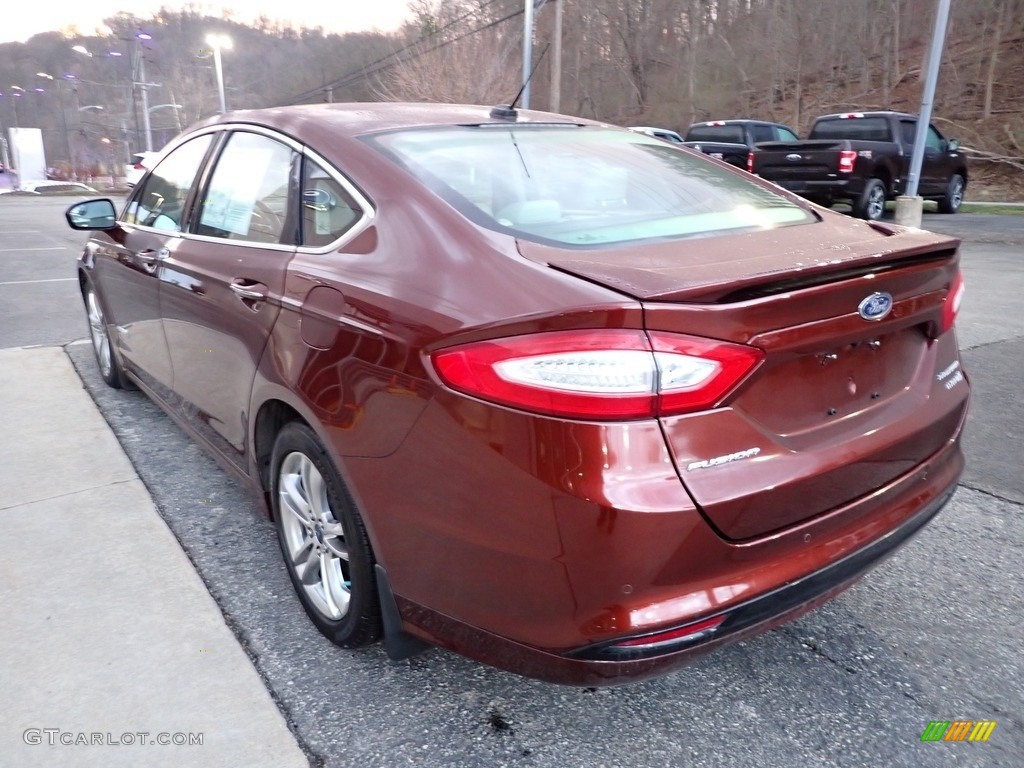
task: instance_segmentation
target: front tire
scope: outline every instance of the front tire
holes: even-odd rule
[[[852,206],[853,213],[856,217],[872,221],[876,221],[882,218],[885,210],[886,194],[886,188],[884,182],[877,178],[871,178],[867,183],[862,193]]]
[[[129,383],[118,360],[110,338],[106,320],[100,300],[91,282],[86,282],[83,293],[83,297],[90,331],[90,338],[101,377],[107,385],[115,389],[130,388]]]
[[[938,202],[938,211],[945,214],[953,214],[957,213],[961,206],[963,199],[966,184],[964,178],[959,174],[954,174],[949,181],[945,195]]]
[[[279,542],[292,583],[305,610],[314,624],[330,640],[341,647],[354,648],[374,643],[383,634],[372,550],[361,518],[336,469],[315,433],[303,422],[291,422],[282,429],[275,440],[271,462],[271,496]]]

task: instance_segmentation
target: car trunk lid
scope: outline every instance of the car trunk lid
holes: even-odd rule
[[[813,231],[814,224],[775,231],[765,253],[763,232],[756,253],[753,238],[737,235],[633,249],[617,248],[552,259],[552,266],[627,293],[644,302],[646,329],[707,337],[754,345],[766,352],[762,365],[715,409],[660,420],[681,481],[713,527],[725,538],[740,541],[782,530],[869,495],[939,451],[957,431],[966,402],[959,391],[947,392],[936,380],[936,372],[958,363],[954,335],[935,340],[945,298],[958,268],[957,241],[920,231],[841,222]],[[862,307],[875,294],[891,295],[891,308],[876,320]],[[532,244],[520,247],[534,258],[540,253]]]

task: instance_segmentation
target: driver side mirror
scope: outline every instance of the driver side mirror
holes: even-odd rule
[[[947,144],[947,148],[949,152],[954,152],[958,150],[960,146],[959,140],[955,139],[950,139]]]
[[[106,231],[118,228],[114,203],[108,199],[104,198],[84,201],[71,206],[65,212],[66,219],[70,227],[75,230],[92,231]]]

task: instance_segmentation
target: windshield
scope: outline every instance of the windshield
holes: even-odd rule
[[[702,156],[631,131],[569,125],[524,126],[489,125],[410,130],[378,135],[369,139],[467,217],[484,226],[540,242],[564,246],[595,246],[629,241],[705,235],[810,222],[814,218],[792,201]]]

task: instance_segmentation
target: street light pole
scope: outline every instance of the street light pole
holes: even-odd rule
[[[922,222],[923,200],[918,194],[920,174],[931,115],[938,74],[940,66],[950,8],[950,0],[938,0],[935,22],[922,99],[916,126],[915,136],[905,190],[896,200],[895,222],[900,225],[920,228]]]
[[[229,49],[231,48],[231,40],[225,35],[211,33],[206,36],[206,42],[212,46],[214,59],[215,70],[219,96],[220,114],[224,114],[227,110],[224,82],[221,51],[222,47]]]
[[[12,92],[11,97],[12,101],[11,101],[14,114],[14,127],[19,128],[19,120],[17,108],[17,101],[25,91],[21,86],[11,84],[11,88]]]
[[[63,100],[63,78],[56,78],[54,76],[44,72],[37,72],[37,76],[45,78],[53,81],[56,79],[58,103],[61,119],[67,160],[72,169],[72,175],[74,175],[73,165],[74,166],[71,150],[65,108]]]
[[[923,94],[917,123],[915,139],[905,195],[913,197],[917,196],[920,173],[934,98],[950,8],[950,0],[939,0]]]
[[[149,108],[147,111],[151,113],[157,110],[165,108],[173,108],[177,120],[178,110],[183,109],[183,104],[166,103],[164,104],[159,104]],[[178,120],[178,130],[180,133],[180,120]]]
[[[134,81],[135,71],[133,66],[133,100],[136,86],[141,90],[143,123],[146,151],[152,151],[152,139],[148,107],[148,88],[156,84],[147,82],[145,67],[145,58],[142,42],[152,40],[152,36],[144,32],[139,32],[134,37],[137,60],[139,81]]]
[[[551,83],[551,112],[561,112],[562,41],[562,29],[564,0],[555,0],[556,4],[555,8],[554,39],[554,52],[552,64]]]
[[[521,105],[525,110],[530,108],[530,82],[532,51],[534,0],[525,0],[524,15],[523,60],[522,74],[523,81]]]
[[[145,56],[140,52],[139,63],[140,84],[142,103],[142,112],[145,137],[145,144],[147,151],[152,151],[152,137],[148,103],[148,83],[146,79],[145,66]]]

